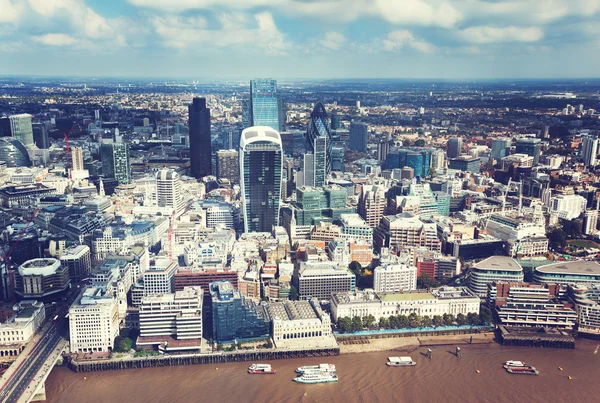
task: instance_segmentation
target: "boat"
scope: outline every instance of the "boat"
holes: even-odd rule
[[[392,366],[396,366],[394,367],[401,366],[415,366],[416,362],[413,361],[411,357],[388,357],[388,361],[385,365]]]
[[[520,361],[515,361],[509,360],[504,363],[505,366],[517,367],[521,367],[525,366],[525,363]]]
[[[276,370],[272,369],[271,365],[269,364],[252,364],[248,369],[248,373],[251,374],[275,374]]]
[[[539,375],[539,372],[535,367],[531,366],[511,366],[505,365],[504,368],[505,368],[507,372],[514,374],[522,374],[535,375]]]
[[[297,377],[293,381],[306,384],[312,384],[332,382],[337,382],[338,378],[336,374],[331,372],[308,371]]]
[[[321,372],[334,373],[336,372],[336,368],[334,364],[320,364],[318,365],[306,366],[302,366],[296,369],[295,372],[301,374],[303,374],[309,372]]]

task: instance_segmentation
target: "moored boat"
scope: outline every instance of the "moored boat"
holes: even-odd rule
[[[336,368],[334,364],[320,364],[318,365],[306,366],[302,366],[300,367],[295,370],[296,373],[303,374],[309,372],[319,372],[334,373],[336,372]]]
[[[297,377],[293,380],[296,382],[308,384],[312,384],[332,382],[337,382],[339,377],[334,373],[328,372],[324,372],[308,371]]]
[[[507,372],[514,374],[522,374],[535,375],[539,375],[539,372],[535,367],[531,366],[511,366],[505,365],[504,368],[505,368]]]
[[[271,365],[269,364],[252,364],[248,369],[248,373],[251,374],[275,374],[276,370],[272,369]]]
[[[388,357],[388,361],[385,365],[392,366],[415,366],[416,364],[417,363],[413,361],[411,357]]]
[[[517,367],[521,367],[525,366],[525,363],[520,361],[515,361],[509,360],[504,363],[505,366]]]

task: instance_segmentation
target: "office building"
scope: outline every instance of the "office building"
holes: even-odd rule
[[[537,283],[554,283],[562,285],[576,284],[580,286],[584,286],[591,287],[600,286],[600,264],[592,261],[579,260],[579,261],[560,262],[536,267],[533,273],[533,281]]]
[[[409,265],[400,263],[385,263],[374,269],[374,292],[389,293],[411,291],[417,289],[417,267],[413,265]]]
[[[448,160],[449,159],[458,158],[462,153],[463,140],[459,137],[453,137],[448,140],[447,151]]]
[[[423,178],[429,176],[429,172],[431,163],[432,152],[431,149],[411,148],[403,148],[401,149],[396,149],[389,152],[386,159],[386,165],[387,169],[393,169],[397,168],[401,169],[410,168],[414,172],[413,176]]]
[[[80,282],[89,277],[92,271],[91,252],[89,246],[85,245],[76,245],[65,250],[60,257],[61,265],[67,268],[71,282],[75,284]]]
[[[32,119],[32,115],[28,114],[20,114],[9,116],[11,134],[14,139],[21,141],[25,147],[28,147],[34,145],[33,136]]]
[[[345,155],[344,148],[335,146],[333,147],[332,148],[332,154],[331,158],[332,166],[332,171],[338,171],[343,172],[344,170],[344,159]]]
[[[164,169],[157,172],[156,177],[157,199],[157,203],[158,207],[168,207],[173,209],[177,213],[182,212],[185,207],[185,203],[181,191],[181,185],[179,175],[173,170]]]
[[[584,162],[586,166],[594,166],[596,165],[598,150],[598,144],[599,140],[598,137],[588,135],[583,137],[581,148],[581,155]]]
[[[232,342],[241,338],[264,338],[269,337],[270,333],[271,323],[268,313],[263,305],[258,305],[253,301],[245,297],[227,281],[220,281],[209,284],[209,290],[211,297],[212,319],[213,332],[212,337],[215,342],[220,343]]]
[[[70,148],[71,152],[71,156],[72,170],[75,171],[79,171],[84,170],[83,149],[80,147],[72,147]]]
[[[49,148],[50,146],[48,132],[45,127],[43,123],[33,123],[32,126],[32,130],[34,143],[39,149],[44,150]]]
[[[371,228],[361,216],[355,213],[351,213],[347,214],[341,214],[340,217],[341,226],[340,237],[348,240],[352,239],[357,240],[361,239],[366,241],[371,245],[373,241],[373,228]]]
[[[354,212],[353,208],[347,206],[347,193],[343,188],[334,185],[323,188],[305,187],[298,188],[296,192],[297,196],[296,201],[292,203],[294,212],[294,217],[298,225],[316,225],[322,222],[335,222],[339,221],[342,214],[349,214]]]
[[[178,267],[177,263],[166,259],[162,258],[155,260],[153,265],[149,267],[147,271],[143,275],[144,296],[159,294],[168,294],[174,292],[174,276]]]
[[[587,204],[587,199],[579,195],[559,194],[550,198],[550,204],[549,209],[551,213],[556,213],[559,218],[570,220],[578,217],[586,210]]]
[[[0,361],[6,362],[14,360],[23,350],[43,324],[45,319],[45,307],[43,303],[39,301],[28,300],[19,302],[12,307],[12,312],[9,313],[6,321],[0,319]]]
[[[139,310],[140,334],[136,342],[137,346],[144,348],[157,348],[162,351],[201,350],[203,324],[202,320],[203,298],[203,290],[199,287],[187,287],[173,293],[150,295],[143,298]]]
[[[388,189],[382,185],[365,185],[362,186],[361,193],[359,198],[357,212],[372,229],[378,226],[387,205],[386,193]]]
[[[516,140],[516,147],[515,152],[521,154],[526,154],[533,157],[533,166],[537,165],[539,161],[541,146],[541,140],[537,138],[520,138]]]
[[[212,156],[211,133],[211,121],[210,110],[206,105],[206,99],[194,97],[192,104],[188,105],[189,119],[190,158],[192,176],[198,179],[207,176],[212,175]]]
[[[217,167],[217,179],[227,179],[233,184],[240,184],[239,152],[235,150],[218,150],[217,153],[216,163]]]
[[[86,287],[73,303],[69,309],[69,321],[70,343],[71,353],[111,352],[114,347],[114,341],[119,332],[119,316],[117,300],[106,289],[93,287]]]
[[[299,294],[302,299],[308,299],[315,298],[329,300],[333,292],[350,291],[354,291],[356,287],[356,276],[348,269],[346,264],[327,261],[307,261],[301,262],[298,272],[294,274],[294,283],[296,286]]]
[[[8,168],[24,167],[28,167],[32,166],[32,162],[30,158],[27,150],[21,142],[10,137],[0,137],[0,161],[4,162]]]
[[[317,300],[312,300],[308,301],[290,301],[269,303],[267,310],[272,321],[272,338],[277,348],[289,348],[297,347],[306,348],[317,347],[321,348],[334,347],[337,345],[331,329],[331,320],[329,314],[324,312],[321,308]]]
[[[509,155],[512,140],[509,138],[493,138],[491,145],[491,151],[490,158],[499,160]]]
[[[449,168],[452,169],[459,170],[464,172],[479,173],[480,171],[480,158],[476,157],[462,156],[457,158],[453,158],[449,160]]]
[[[307,147],[307,151],[312,152],[315,156],[315,187],[325,186],[327,177],[332,169],[332,150],[333,142],[327,113],[322,103],[318,102],[315,106],[310,116],[306,135]]]
[[[299,179],[300,180],[296,180],[296,185],[298,188],[303,187],[315,187],[315,155],[311,153],[307,153],[304,155],[302,175]]]
[[[273,226],[279,225],[279,215],[282,180],[282,147],[280,135],[277,131],[265,126],[256,126],[244,130],[241,135],[240,148],[240,168],[242,203],[244,223],[244,232],[270,232]]]
[[[352,121],[350,125],[350,132],[349,149],[360,152],[365,153],[367,152],[368,136],[368,127],[366,123]]]
[[[35,299],[42,300],[59,299],[64,292],[68,289],[70,282],[68,268],[62,267],[59,260],[51,258],[38,258],[27,261],[20,265],[14,274],[14,291],[21,299]]]
[[[487,297],[489,284],[500,281],[513,282],[523,282],[524,276],[523,269],[517,261],[509,257],[501,256],[492,256],[474,265],[472,269],[469,287],[475,294],[483,298]]]
[[[401,250],[407,247],[425,248],[439,252],[441,249],[441,243],[437,235],[437,229],[435,223],[423,222],[417,215],[408,212],[395,215],[384,215],[374,232],[374,243],[376,250],[381,250],[381,248],[390,248],[390,250]]]
[[[600,336],[600,285],[580,285],[575,284],[567,286],[567,292],[570,301],[574,303],[576,308],[578,325],[577,328],[578,333],[596,339]]]
[[[429,291],[418,291],[395,293],[378,293],[371,290],[351,292],[334,293],[330,303],[332,317],[336,322],[343,317],[353,318],[357,316],[362,318],[371,315],[375,318],[375,323],[381,319],[399,315],[408,316],[413,313],[417,315],[431,317],[436,316],[466,314],[470,313],[479,314],[480,304],[480,298],[473,294],[467,287],[451,287],[445,286]]]
[[[249,108],[249,118],[248,126],[265,126],[277,131],[281,130],[279,113],[284,111],[283,105],[279,100],[276,80],[270,79],[255,79],[250,81],[250,98],[248,106]]]
[[[598,231],[597,232],[598,216],[598,210],[586,210],[584,216],[584,222],[583,233],[586,235],[595,235]]]
[[[106,178],[115,179],[120,184],[129,184],[131,180],[131,168],[129,156],[129,146],[125,143],[118,143],[105,142],[101,146],[102,174]]]

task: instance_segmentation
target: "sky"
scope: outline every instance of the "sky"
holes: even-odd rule
[[[359,78],[389,78],[484,79],[507,78],[594,78],[600,76],[600,0],[0,0],[0,75],[140,77],[175,78],[201,81],[266,77],[282,79]]]

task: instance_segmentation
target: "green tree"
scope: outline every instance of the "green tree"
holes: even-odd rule
[[[397,329],[400,327],[399,324],[398,317],[394,315],[391,315],[388,322],[388,328],[391,329]]]
[[[418,277],[417,282],[417,287],[421,289],[428,289],[434,287],[438,287],[440,283],[430,277],[427,273],[423,273]]]
[[[493,320],[493,318],[492,311],[487,307],[483,306],[480,310],[479,319],[479,323],[483,325],[486,324],[491,324]]]
[[[558,229],[553,229],[550,233],[548,237],[550,242],[550,246],[554,249],[564,249],[566,246],[566,233],[561,229],[556,228]]]
[[[468,313],[466,318],[469,325],[474,326],[478,324],[479,322],[479,315],[478,315],[474,313]]]
[[[444,325],[444,321],[443,317],[439,315],[436,315],[432,318],[432,322],[433,326],[442,326]]]
[[[117,352],[129,352],[131,349],[133,345],[133,340],[128,337],[124,337],[119,335],[115,338],[114,345],[114,350]]]
[[[397,320],[398,318],[398,324],[397,328],[403,329],[409,327],[409,318],[405,315],[398,315]]]
[[[357,316],[356,316],[352,318],[351,327],[352,331],[355,332],[359,331],[363,329],[363,326],[361,318]]]
[[[413,311],[408,317],[408,327],[412,328],[416,328],[419,327],[420,321],[420,320],[419,316],[415,313]]]
[[[358,277],[362,275],[362,267],[360,263],[356,261],[354,261],[350,263],[349,266],[350,271]]]
[[[341,334],[342,333],[347,333],[352,331],[352,320],[348,317],[343,317],[338,320],[338,328]]]
[[[433,326],[432,325],[432,318],[429,316],[422,316],[421,319],[421,324],[420,322],[421,327],[425,328]]]
[[[456,321],[458,324],[459,325],[465,325],[468,323],[465,315],[461,313],[459,313],[456,317]]]
[[[455,321],[455,318],[453,314],[444,314],[443,317],[444,323],[449,326],[453,325]]]
[[[365,317],[363,317],[362,322],[363,326],[369,329],[373,328],[376,321],[374,316],[373,315],[369,315]]]
[[[389,327],[389,321],[387,318],[383,317],[381,317],[379,321],[379,327],[382,329],[388,329]]]
[[[425,145],[425,140],[423,139],[417,139],[416,141],[415,139],[414,146],[417,147],[424,147]]]
[[[291,300],[299,300],[299,296],[297,288],[293,285],[291,285],[290,290],[290,292],[288,298]]]

